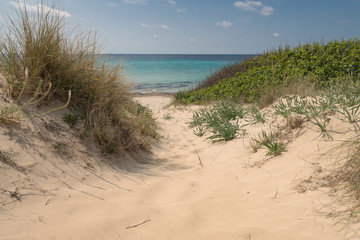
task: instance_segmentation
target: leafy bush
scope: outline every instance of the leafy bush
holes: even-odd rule
[[[344,77],[349,77],[356,80],[360,75],[360,43],[358,38],[339,41],[335,40],[326,44],[315,42],[311,44],[300,45],[294,48],[286,47],[282,49],[270,51],[252,58],[239,65],[244,65],[243,71],[239,71],[233,75],[220,80],[214,85],[202,84],[206,87],[196,89],[195,91],[183,92],[175,97],[175,101],[186,104],[190,103],[214,100],[228,100],[248,102],[253,102],[258,100],[262,94],[272,89],[285,87],[295,82],[303,82],[313,84],[316,88],[321,88],[329,86],[332,80]]]

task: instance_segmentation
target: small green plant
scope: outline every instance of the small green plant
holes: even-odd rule
[[[329,139],[333,140],[333,138],[330,134],[327,129],[327,125],[328,125],[330,120],[329,119],[324,117],[321,122],[317,117],[312,117],[312,119],[309,115],[309,119],[310,123],[311,123],[319,127],[320,130],[322,135],[327,136]]]
[[[356,105],[358,106],[354,106],[349,108],[344,105],[341,106],[339,110],[336,111],[343,116],[349,123],[354,125],[355,129],[356,130],[360,130],[360,127],[358,123],[360,120],[360,104]],[[341,120],[344,120],[342,117]]]
[[[76,114],[72,113],[64,113],[63,116],[63,121],[72,127],[76,125],[75,124],[77,123],[78,118]]]
[[[306,108],[307,110],[308,101],[305,99],[301,99],[295,98],[292,104],[291,108],[292,112],[296,113],[300,115],[306,115],[307,111]]]
[[[201,126],[205,123],[207,118],[209,118],[209,111],[206,109],[201,109],[200,111],[193,113],[192,120],[189,122],[187,122],[189,128],[193,128],[197,126]]]
[[[222,141],[227,141],[231,140],[235,138],[240,128],[237,122],[235,123],[234,123],[227,121],[223,121],[219,123],[211,130],[212,133],[213,134],[206,139],[209,139],[214,143]]]
[[[170,113],[166,113],[168,114],[164,114],[163,117],[164,120],[169,120],[173,119],[173,118]]]
[[[206,130],[204,126],[196,126],[194,130],[193,131],[193,132],[196,136],[201,137],[206,133]]]
[[[337,107],[335,103],[331,98],[325,97],[321,97],[320,99],[319,97],[317,104],[318,102],[318,107],[323,114],[327,115],[335,113]]]
[[[282,101],[281,100],[278,104],[274,104],[273,107],[275,109],[275,113],[273,114],[282,116],[286,119],[288,119],[290,116],[292,112],[292,111],[291,107],[287,104],[286,104]]]
[[[322,112],[317,103],[317,100],[314,98],[312,98],[312,100],[308,102],[306,110],[306,115],[309,119],[314,118],[320,117],[319,116]]]
[[[252,125],[259,123],[260,123],[264,124],[266,120],[265,119],[265,114],[262,114],[259,109],[255,106],[253,105],[249,110],[250,118],[245,121],[247,121]]]
[[[218,113],[221,118],[225,120],[233,120],[237,118],[235,117],[243,118],[245,114],[245,111],[243,107],[238,104],[237,104],[230,102],[221,102],[219,103],[214,105],[213,109],[212,110]]]
[[[243,107],[233,103],[229,103],[221,102],[217,104],[210,108],[202,109],[194,113],[192,119],[188,124],[189,128],[195,128],[193,131],[194,134],[200,137],[204,135],[208,130],[213,134],[206,139],[210,139],[213,143],[221,141],[227,141],[231,140],[236,137],[240,128],[238,124],[238,121],[234,122],[235,119],[244,117],[245,111]]]
[[[20,110],[18,107],[14,106],[9,106],[11,107],[5,106],[7,107],[0,107],[0,124],[11,125],[18,123],[21,117],[20,114]]]
[[[137,109],[136,111],[137,115],[143,115],[148,117],[152,117],[153,112],[152,111],[152,110],[147,107],[140,104],[136,104]]]
[[[284,144],[276,140],[276,138],[272,133],[269,135],[263,130],[261,135],[259,135],[259,139],[254,139],[254,140],[258,145],[259,146],[263,146],[267,148],[268,150],[268,151],[267,155],[271,155],[276,156],[280,155],[281,153],[286,151],[285,146]]]
[[[117,151],[117,145],[114,143],[109,143],[111,144],[107,144],[107,145],[106,149],[105,149],[107,153],[111,154]]]
[[[249,142],[249,146],[251,149],[253,153],[256,153],[261,146],[254,138],[250,138]]]

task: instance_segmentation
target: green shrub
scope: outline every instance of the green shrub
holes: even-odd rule
[[[339,41],[335,40],[326,44],[315,42],[311,44],[300,45],[294,48],[286,47],[282,49],[267,52],[252,58],[243,63],[239,64],[244,66],[237,72],[230,76],[220,75],[225,77],[215,82],[215,84],[199,84],[204,87],[186,93],[182,93],[177,96],[177,101],[181,103],[193,103],[214,100],[228,100],[248,102],[255,102],[264,94],[270,91],[268,90],[282,88],[298,82],[302,82],[311,84],[318,88],[328,87],[333,79],[340,79],[344,77],[350,77],[357,80],[360,75],[360,43],[358,38]],[[221,71],[226,72],[223,68]]]

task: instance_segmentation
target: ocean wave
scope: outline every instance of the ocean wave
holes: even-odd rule
[[[133,85],[132,90],[133,92],[138,93],[147,93],[151,92],[166,93],[177,93],[175,92],[186,90],[194,86],[196,83],[189,81],[182,81],[184,82],[179,82],[159,83],[145,83],[137,84]]]

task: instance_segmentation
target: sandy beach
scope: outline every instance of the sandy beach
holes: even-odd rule
[[[264,148],[253,154],[249,146],[249,138],[269,125],[258,124],[246,127],[248,135],[238,137],[230,142],[213,144],[203,137],[196,137],[186,124],[200,106],[169,106],[170,96],[142,96],[135,99],[152,109],[159,123],[160,141],[154,142],[152,154],[140,154],[130,153],[119,156],[102,156],[94,145],[75,137],[77,131],[70,128],[56,118],[59,113],[22,120],[19,127],[0,127],[1,156],[0,171],[1,184],[0,239],[245,239],[283,240],[294,239],[343,239],[347,236],[341,225],[336,225],[336,219],[327,217],[327,204],[333,200],[328,194],[328,189],[315,179],[332,162],[324,155],[337,144],[317,136],[319,132],[311,126],[302,127],[289,141],[286,152],[276,157],[268,157]],[[334,127],[341,129],[343,122],[333,120]],[[267,120],[272,125],[281,124],[280,119]]]
[[[360,38],[358,29],[360,1],[348,1],[346,5],[335,1],[322,2],[241,0],[231,1],[124,0],[120,1],[92,1],[90,5],[80,1],[0,1],[3,12],[0,23],[0,240],[317,240],[360,240]]]

